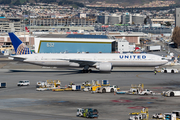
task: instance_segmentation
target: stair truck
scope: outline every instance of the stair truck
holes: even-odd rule
[[[144,84],[140,84],[136,85],[131,84],[131,87],[129,91],[129,94],[139,94],[139,91],[142,91],[144,88]]]
[[[79,117],[92,118],[98,118],[98,110],[97,109],[87,108],[77,108],[77,112],[76,116]]]

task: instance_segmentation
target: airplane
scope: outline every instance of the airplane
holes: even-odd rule
[[[152,54],[144,54],[146,53],[140,54],[134,54],[126,53],[128,54],[112,53],[32,53],[30,49],[13,33],[9,33],[10,38],[14,47],[16,54],[17,55],[12,56],[14,60],[43,66],[56,67],[79,67],[83,68],[83,72],[90,72],[92,67],[104,72],[111,72],[114,66],[115,67],[154,67],[163,65],[167,63],[168,62],[164,57]]]

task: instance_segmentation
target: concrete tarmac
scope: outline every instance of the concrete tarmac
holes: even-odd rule
[[[36,81],[43,81],[51,79],[54,80],[60,79],[62,86],[68,85],[72,81],[77,84],[81,84],[82,82],[94,80],[101,80],[105,79],[109,80],[111,85],[118,85],[121,90],[129,90],[132,83],[133,84],[137,84],[144,83],[145,87],[155,92],[160,93],[164,90],[172,89],[175,90],[180,90],[180,74],[172,74],[158,73],[156,75],[151,71],[148,70],[146,71],[141,70],[137,72],[129,71],[126,70],[122,71],[115,70],[110,73],[101,73],[97,71],[93,71],[92,73],[82,73],[78,70],[70,69],[53,69],[43,68],[39,66],[32,66],[27,64],[23,64],[16,62],[0,62],[0,65],[5,64],[0,70],[0,76],[1,82],[7,82],[7,88],[1,88],[0,93],[0,115],[3,120],[9,120],[13,119],[24,120],[55,120],[59,119],[66,120],[72,120],[87,119],[85,118],[80,118],[76,117],[76,109],[81,107],[88,108],[94,108],[98,109],[99,113],[99,119],[106,120],[125,120],[129,119],[129,112],[140,112],[142,107],[148,107],[150,115],[150,117],[155,113],[168,113],[174,110],[180,110],[179,105],[180,104],[179,97],[164,97],[159,95],[153,96],[126,95],[120,95],[112,93],[107,93],[103,94],[99,93],[91,94],[91,92],[75,91],[51,92],[53,91],[36,91]],[[31,86],[26,86],[18,87],[16,83],[20,80],[30,80]]]

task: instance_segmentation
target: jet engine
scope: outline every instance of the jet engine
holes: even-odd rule
[[[103,62],[105,63],[100,63],[96,66],[96,70],[97,69],[100,71],[106,72],[110,72],[112,69],[112,64],[107,62]]]

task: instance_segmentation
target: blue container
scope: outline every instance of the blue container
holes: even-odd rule
[[[76,85],[76,90],[81,90],[81,85]]]
[[[6,87],[6,83],[1,83],[1,88],[5,88]]]
[[[103,83],[101,84],[105,85],[109,84],[109,81],[107,80],[103,80]]]

